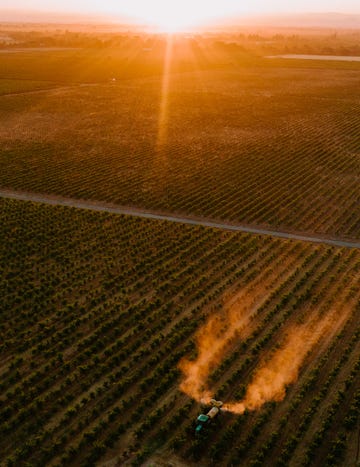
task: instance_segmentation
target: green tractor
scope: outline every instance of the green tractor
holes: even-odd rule
[[[215,401],[217,400],[211,398],[210,403],[212,407],[207,414],[200,414],[197,418],[197,424],[195,430],[195,434],[200,434],[206,425],[212,421],[215,417],[217,417],[224,402],[220,401]]]

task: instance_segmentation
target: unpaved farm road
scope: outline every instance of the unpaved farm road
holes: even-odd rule
[[[63,206],[94,211],[105,212],[122,215],[126,215],[149,219],[166,221],[191,225],[208,227],[223,230],[241,232],[262,235],[267,235],[279,238],[289,239],[321,244],[327,244],[331,246],[360,249],[360,242],[347,240],[342,238],[333,238],[289,232],[278,230],[272,230],[248,226],[241,224],[234,224],[223,222],[216,222],[200,218],[192,217],[184,217],[133,208],[125,207],[87,200],[81,200],[41,194],[29,193],[6,190],[0,190],[0,197],[4,198],[41,203],[58,206]]]

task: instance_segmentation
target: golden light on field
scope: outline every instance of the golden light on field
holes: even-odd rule
[[[166,142],[167,137],[168,115],[168,99],[170,80],[170,71],[173,49],[173,39],[170,34],[167,39],[164,59],[163,72],[162,83],[161,96],[159,116],[158,131],[157,142],[157,149],[160,150]]]

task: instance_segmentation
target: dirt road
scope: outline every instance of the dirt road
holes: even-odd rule
[[[290,239],[313,243],[326,244],[338,247],[353,248],[360,249],[360,241],[353,241],[342,238],[338,238],[307,234],[288,232],[280,230],[273,230],[249,226],[241,224],[237,224],[222,222],[216,222],[202,218],[192,217],[184,217],[138,209],[136,208],[124,207],[96,201],[65,198],[49,195],[10,191],[11,190],[0,190],[0,197],[25,201],[30,201],[38,203],[44,203],[49,205],[64,206],[94,211],[105,212],[116,214],[133,216],[147,219],[162,220],[178,223],[214,228],[222,230],[234,231],[262,235],[267,235],[279,238]]]

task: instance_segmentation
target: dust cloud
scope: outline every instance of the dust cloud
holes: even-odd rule
[[[305,323],[288,328],[279,348],[269,355],[266,360],[259,364],[259,368],[255,370],[242,401],[225,403],[222,409],[238,414],[242,414],[247,410],[255,410],[260,408],[264,403],[272,401],[280,401],[285,398],[287,386],[293,383],[298,379],[299,371],[307,355],[323,337],[332,335],[345,319],[348,314],[344,313],[341,318],[333,311],[329,311],[325,317],[317,317],[313,314]],[[207,384],[208,376],[219,364],[235,338],[240,337],[244,329],[249,325],[252,315],[251,311],[244,312],[238,307],[232,307],[221,317],[211,317],[198,333],[196,338],[198,350],[198,357],[193,361],[183,359],[178,365],[184,376],[179,388],[189,396],[202,403],[207,403],[215,396]],[[226,326],[223,324],[226,319]]]
[[[212,397],[212,393],[207,386],[207,380],[210,373],[219,365],[225,354],[235,340],[244,336],[244,331],[249,331],[252,318],[259,304],[259,296],[251,300],[246,294],[242,294],[229,308],[218,315],[211,317],[199,331],[196,336],[196,342],[198,350],[198,355],[195,361],[191,361],[187,359],[182,359],[179,364],[179,368],[184,373],[184,378],[180,385],[180,389],[189,396],[204,403],[208,403]],[[261,295],[260,300],[265,300],[266,296]],[[240,300],[242,305],[238,305]]]
[[[299,371],[308,353],[326,332],[330,325],[330,318],[324,318],[314,324],[308,324],[292,327],[287,336],[281,348],[275,351],[268,361],[255,372],[251,382],[248,387],[244,398],[241,402],[224,404],[224,410],[230,411],[234,413],[241,414],[246,410],[255,410],[261,407],[265,403],[271,401],[281,401],[285,398],[287,386],[295,382],[298,378]]]

